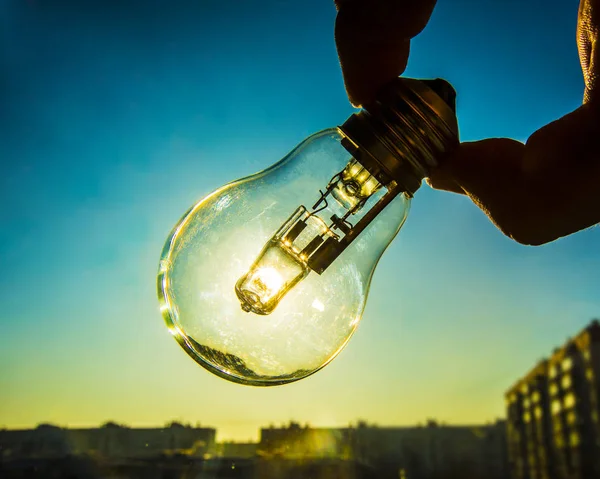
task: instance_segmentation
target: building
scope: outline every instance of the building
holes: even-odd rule
[[[552,439],[552,424],[550,410],[548,375],[548,361],[544,360],[539,363],[507,393],[507,420],[508,452],[512,478],[532,478],[549,479],[554,477],[556,467]]]
[[[454,426],[440,425],[430,420],[425,426],[403,427],[378,427],[360,423],[356,427],[340,428],[312,428],[293,423],[286,427],[276,428],[272,427],[261,430],[258,453],[261,457],[306,460],[333,458],[351,461],[377,471],[379,478],[438,479],[507,479],[506,426],[504,421],[478,426]]]
[[[279,428],[271,427],[261,429],[258,450],[258,454],[263,457],[277,457],[291,459],[342,458],[348,458],[351,453],[351,428],[312,428],[308,426],[302,426],[292,421],[289,426]]]
[[[225,442],[217,443],[213,453],[211,456],[223,458],[238,458],[247,459],[254,458],[257,453],[257,443],[253,442],[239,442],[227,441]]]
[[[405,427],[370,427],[362,424],[355,430],[354,447],[356,458],[383,471],[395,472],[396,476],[419,479],[439,478],[444,479],[505,479],[507,475],[506,427],[505,421],[498,421],[492,424],[478,425],[443,425],[429,420],[425,426]]]
[[[67,429],[46,424],[30,430],[0,430],[0,477],[79,477],[83,478],[110,477],[127,477],[149,479],[168,477],[195,477],[256,479],[295,478],[328,479],[507,479],[505,421],[476,426],[449,426],[430,421],[426,425],[406,427],[377,427],[365,423],[343,428],[314,428],[293,423],[283,427],[269,427],[261,430],[259,443],[215,442],[215,430],[173,423],[163,428],[130,428],[111,423],[98,428],[82,429]]]
[[[600,408],[600,323],[595,319],[590,325],[560,348],[555,349],[551,357],[538,363],[531,371],[508,390],[506,395],[509,465],[513,479],[600,479],[600,425],[598,420]]]
[[[42,425],[30,430],[8,430],[0,431],[0,458],[6,459],[23,457],[58,458],[73,455],[90,455],[106,458],[144,458],[164,454],[183,454],[201,456],[214,449],[216,431],[212,428],[193,427],[175,423],[163,428],[130,428],[107,422],[103,427],[84,429],[65,429],[50,425]]]

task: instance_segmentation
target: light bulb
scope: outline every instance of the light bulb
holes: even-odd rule
[[[406,220],[412,196],[439,158],[458,142],[453,88],[443,80],[424,81],[399,78],[383,90],[374,104],[351,116],[342,126],[321,131],[306,139],[282,160],[263,171],[220,188],[194,205],[177,224],[163,248],[158,277],[158,293],[165,321],[174,337],[195,361],[218,376],[238,383],[261,386],[278,385],[302,379],[324,367],[340,352],[355,331],[363,313],[370,284],[377,262]]]

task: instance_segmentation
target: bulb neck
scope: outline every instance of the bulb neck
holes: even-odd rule
[[[455,101],[456,93],[452,86],[444,80],[418,80],[406,78],[397,78],[381,90],[376,101],[350,117],[339,129],[344,137],[342,144],[381,184],[387,185],[394,181],[403,191],[412,196],[419,188],[423,179],[427,177],[431,169],[437,166],[444,156],[458,146],[458,128],[455,110]]]

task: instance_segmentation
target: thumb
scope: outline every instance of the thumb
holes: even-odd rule
[[[352,104],[357,107],[371,102],[380,88],[404,72],[408,60],[410,45],[410,39],[417,35],[427,24],[436,2],[431,0],[337,0],[338,13],[335,28],[335,39],[347,93]]]

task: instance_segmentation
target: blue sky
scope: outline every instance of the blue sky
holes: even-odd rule
[[[2,264],[0,334],[0,427],[29,427],[45,420],[65,425],[93,425],[109,419],[134,425],[160,424],[172,419],[215,425],[223,438],[250,438],[259,426],[293,419],[318,425],[343,425],[360,418],[381,424],[413,424],[432,416],[448,422],[482,422],[503,415],[503,392],[538,360],[600,313],[597,285],[600,279],[600,232],[594,228],[538,249],[520,246],[503,237],[467,199],[423,187],[416,195],[408,221],[377,267],[363,322],[343,353],[317,375],[292,385],[264,390],[230,384],[203,371],[173,342],[162,321],[155,292],[155,277],[160,250],[172,226],[190,205],[222,184],[272,165],[310,133],[342,123],[353,111],[345,95],[333,40],[334,6],[326,1],[228,2],[143,1],[101,2],[10,0],[0,5],[0,163],[0,260]],[[579,106],[583,89],[575,41],[577,2],[440,1],[427,29],[413,42],[407,77],[444,77],[456,87],[460,130],[463,141],[500,135],[525,140],[532,131]]]

